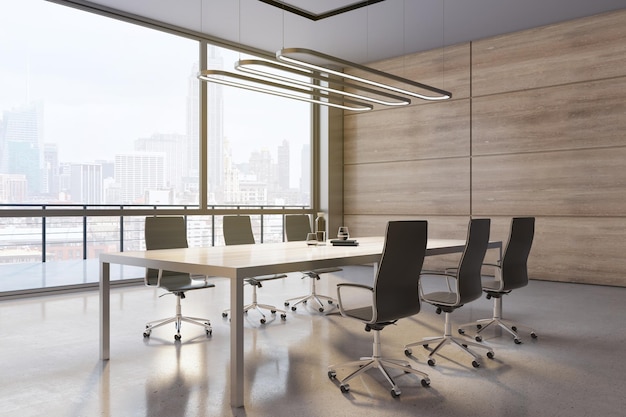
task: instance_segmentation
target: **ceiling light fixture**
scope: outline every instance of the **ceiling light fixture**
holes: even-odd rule
[[[286,98],[352,111],[366,111],[374,109],[372,105],[349,99],[347,99],[335,94],[329,94],[317,92],[311,88],[300,88],[295,86],[255,77],[245,75],[234,72],[220,70],[208,69],[199,72],[198,77],[201,80],[245,89]],[[311,83],[310,87],[317,87]],[[347,105],[352,104],[356,106]]]
[[[408,98],[369,88],[365,86],[347,82],[318,74],[306,68],[301,68],[286,64],[281,62],[262,59],[246,59],[235,62],[235,68],[240,71],[268,79],[271,79],[323,91],[374,103],[389,106],[402,106],[410,104],[411,100]],[[345,88],[350,88],[354,90],[367,92],[374,95],[374,97],[338,89],[328,86],[334,84],[340,85]],[[296,79],[263,70],[267,68],[299,76],[302,79]],[[314,79],[320,82],[320,84],[313,84],[305,79]],[[385,97],[393,100],[385,100],[381,98],[376,98],[375,96]]]
[[[203,70],[198,73],[198,79],[273,95],[351,111],[366,111],[374,109],[372,103],[393,107],[409,105],[412,98],[434,101],[451,99],[452,93],[428,85],[306,48],[285,48],[283,39],[283,48],[276,52],[276,60],[262,59],[241,59],[235,63],[235,71],[227,71],[211,69]],[[371,75],[376,79],[366,78],[345,72],[352,69]]]
[[[355,81],[409,96],[426,100],[447,100],[453,96],[450,92],[405,78],[352,62],[309,49],[301,48],[283,48],[276,53],[277,59],[294,65],[334,75]],[[427,91],[437,95],[429,95],[402,88],[365,78],[296,58],[295,54],[308,55],[312,57],[321,59],[326,62],[338,64],[344,68],[353,68],[376,76],[381,77]]]

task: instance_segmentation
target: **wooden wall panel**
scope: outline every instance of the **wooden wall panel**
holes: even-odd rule
[[[437,104],[413,105],[411,109],[376,111],[366,114],[347,114],[344,118],[344,222],[357,234],[381,234],[389,218],[427,218],[431,236],[465,237],[469,216],[492,218],[491,238],[507,241],[511,217],[529,215],[537,217],[535,242],[529,261],[529,272],[532,279],[626,286],[626,164],[626,27],[626,9],[615,12],[473,42],[471,46],[472,64],[465,75],[472,81],[468,99],[451,88],[455,99]],[[459,261],[450,256],[427,260],[427,267],[444,267]],[[382,62],[382,68],[406,68],[408,56]],[[417,54],[409,59],[433,61],[432,50],[420,58]],[[487,260],[494,261],[494,251],[488,251]],[[376,142],[382,136],[395,139]],[[466,76],[458,74],[456,80],[464,80]]]
[[[473,155],[478,155],[559,150],[567,149],[615,146],[625,146],[624,137],[626,130],[626,77],[615,79],[582,83],[492,96],[473,99],[472,110],[472,147]]]
[[[461,156],[469,156],[469,144],[470,108],[469,100],[459,100],[459,101],[422,106],[411,106],[403,108],[363,114],[349,114],[344,119],[344,161],[347,164],[392,161],[400,161]]]
[[[425,215],[469,215],[469,161],[465,158],[460,159],[432,160],[350,165],[344,166],[344,214],[373,214],[396,215],[416,214]]]
[[[626,11],[619,11],[490,38],[473,42],[472,55],[472,97],[492,94],[615,77],[626,75]]]
[[[529,259],[529,273],[531,278],[568,282],[589,283],[607,285],[626,286],[626,238],[626,222],[623,217],[611,218],[594,218],[560,217],[558,218],[537,218],[535,239]]]
[[[624,163],[626,159],[626,147],[618,148],[595,149],[529,154],[504,155],[473,158],[473,168],[472,207],[474,215],[508,215],[525,214],[561,216],[623,216],[626,208],[626,171]]]
[[[369,215],[362,215],[346,215],[344,218],[345,223],[349,228],[352,235],[357,238],[360,236],[383,236],[385,232],[385,228],[388,221],[399,220],[427,220],[429,223],[429,236],[439,238],[461,239],[465,238],[466,234],[469,216],[422,216],[417,214],[400,216],[392,215],[381,215],[377,214]]]

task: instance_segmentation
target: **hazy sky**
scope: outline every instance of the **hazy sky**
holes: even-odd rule
[[[88,162],[98,159],[112,159],[114,154],[132,150],[135,139],[158,133],[186,134],[186,99],[189,77],[194,74],[193,67],[198,58],[198,47],[196,42],[39,0],[0,0],[0,112],[38,100],[44,103],[45,124],[44,141],[59,144],[59,158],[61,162]],[[309,141],[308,104],[224,86],[224,133],[231,143],[235,162],[244,162],[252,149],[268,148],[275,156],[276,148],[285,139],[290,140],[292,167],[299,165],[301,145]],[[238,54],[224,55],[225,69],[230,69]]]

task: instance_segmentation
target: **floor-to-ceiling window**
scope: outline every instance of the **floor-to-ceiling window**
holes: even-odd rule
[[[209,212],[216,207],[309,207],[311,203],[310,151],[311,135],[310,106],[271,96],[211,85],[207,89],[207,178],[201,180],[201,136],[199,110],[199,40],[41,0],[1,2],[0,53],[0,203],[5,211],[28,210],[42,215],[0,217],[0,264],[46,262],[96,258],[103,251],[142,249],[142,217],[126,214],[85,219],[84,208],[100,207],[120,211],[141,207],[182,207],[191,211],[193,244],[215,244],[215,223]],[[208,64],[231,68],[240,53],[211,45]],[[266,241],[281,238],[281,232],[272,233],[272,224],[281,218],[264,217]],[[206,193],[207,207],[200,207],[201,194]],[[66,215],[55,217],[53,209],[63,209]],[[66,213],[76,208],[76,217]],[[3,278],[0,269],[0,292]]]

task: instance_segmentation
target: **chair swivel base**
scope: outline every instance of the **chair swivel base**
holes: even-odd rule
[[[266,316],[263,312],[262,309],[269,311],[272,315],[279,311],[282,320],[286,320],[286,311],[271,305],[264,304],[253,302],[244,306],[243,311],[246,315],[250,310],[254,310],[258,311],[261,316],[260,323],[264,325],[267,321]],[[222,317],[227,318],[230,311],[229,309],[222,311]]]
[[[464,334],[467,327],[474,326],[478,329],[475,336],[476,341],[482,341],[482,337],[480,333],[487,328],[495,324],[494,328],[500,327],[513,336],[515,344],[521,344],[522,342],[518,334],[518,328],[525,328],[533,339],[537,338],[537,335],[534,330],[528,326],[520,324],[516,324],[509,320],[502,319],[502,296],[493,296],[494,300],[493,313],[493,318],[482,319],[459,326],[459,333]],[[487,298],[491,298],[489,294]]]
[[[295,297],[288,299],[284,302],[285,307],[291,306],[291,311],[297,311],[297,304],[307,304],[308,300],[313,300],[317,302],[318,306],[318,311],[321,313],[325,311],[325,304],[321,301],[324,300],[330,305],[334,308],[337,306],[337,301],[331,297],[319,294],[317,294],[316,289],[315,283],[318,278],[314,277],[310,277],[311,281],[310,288],[310,294],[303,296]],[[295,300],[295,301],[292,305],[291,303]]]
[[[174,336],[175,341],[181,341],[181,336],[180,331],[182,322],[185,322],[203,327],[207,336],[212,336],[212,328],[209,320],[207,319],[177,315],[177,316],[160,320],[152,321],[146,324],[146,327],[143,333],[143,338],[149,338],[153,329],[163,326],[170,323],[175,323],[176,333]]]
[[[500,327],[513,336],[515,344],[521,344],[522,341],[518,333],[519,328],[527,329],[527,331],[534,340],[538,337],[535,331],[531,328],[525,325],[517,324],[509,320],[493,317],[495,318],[482,319],[459,326],[459,333],[464,335],[466,327],[475,326],[477,330],[475,336],[475,340],[481,343],[482,339],[480,333],[490,326],[495,328]]]
[[[332,380],[336,379],[336,369],[346,367],[357,367],[357,369],[343,379],[339,381],[339,387],[343,393],[349,392],[350,387],[347,382],[359,375],[373,368],[378,368],[385,378],[391,385],[391,395],[395,398],[401,395],[401,390],[389,374],[386,367],[400,370],[405,373],[411,373],[421,377],[421,385],[427,388],[430,384],[430,380],[427,374],[413,368],[407,361],[387,358],[384,358],[379,355],[380,347],[379,337],[376,330],[374,345],[374,354],[370,357],[362,357],[358,360],[336,365],[332,365],[328,367],[328,377]]]
[[[252,302],[244,306],[243,310],[244,314],[247,314],[249,310],[253,309],[259,312],[261,316],[260,323],[265,324],[267,320],[265,315],[261,309],[268,310],[272,315],[279,311],[281,314],[281,319],[286,321],[286,311],[278,308],[272,305],[258,303],[257,292],[257,288],[261,285],[256,281],[249,281],[253,288],[252,295]],[[222,317],[225,318],[229,315],[230,309],[222,311]]]
[[[285,301],[284,305],[287,307],[291,305],[291,310],[296,312],[298,304],[306,304],[310,300],[315,300],[319,306],[318,309],[319,312],[325,312],[325,304],[320,300],[326,300],[328,304],[334,308],[336,305],[336,301],[332,297],[316,294],[309,294],[309,295],[291,298]],[[295,303],[291,304],[293,300],[297,300]]]
[[[473,342],[457,338],[451,335],[451,331],[450,312],[445,312],[445,328],[443,336],[425,338],[421,341],[405,345],[405,355],[410,356],[412,353],[411,347],[418,346],[422,346],[427,349],[430,344],[437,343],[436,347],[432,349],[428,357],[428,364],[433,367],[436,363],[434,357],[443,347],[449,344],[457,347],[472,358],[472,366],[476,368],[480,366],[480,356],[468,348],[471,346],[476,348],[487,349],[487,358],[492,359],[496,356],[490,347],[483,344]]]
[[[143,333],[143,338],[149,338],[153,329],[163,326],[170,323],[175,323],[176,333],[174,336],[175,341],[181,341],[181,336],[180,331],[182,322],[185,322],[203,327],[207,336],[212,335],[212,328],[209,319],[183,316],[181,306],[181,298],[185,298],[183,293],[176,293],[176,314],[174,317],[153,321],[146,324],[146,328]]]

